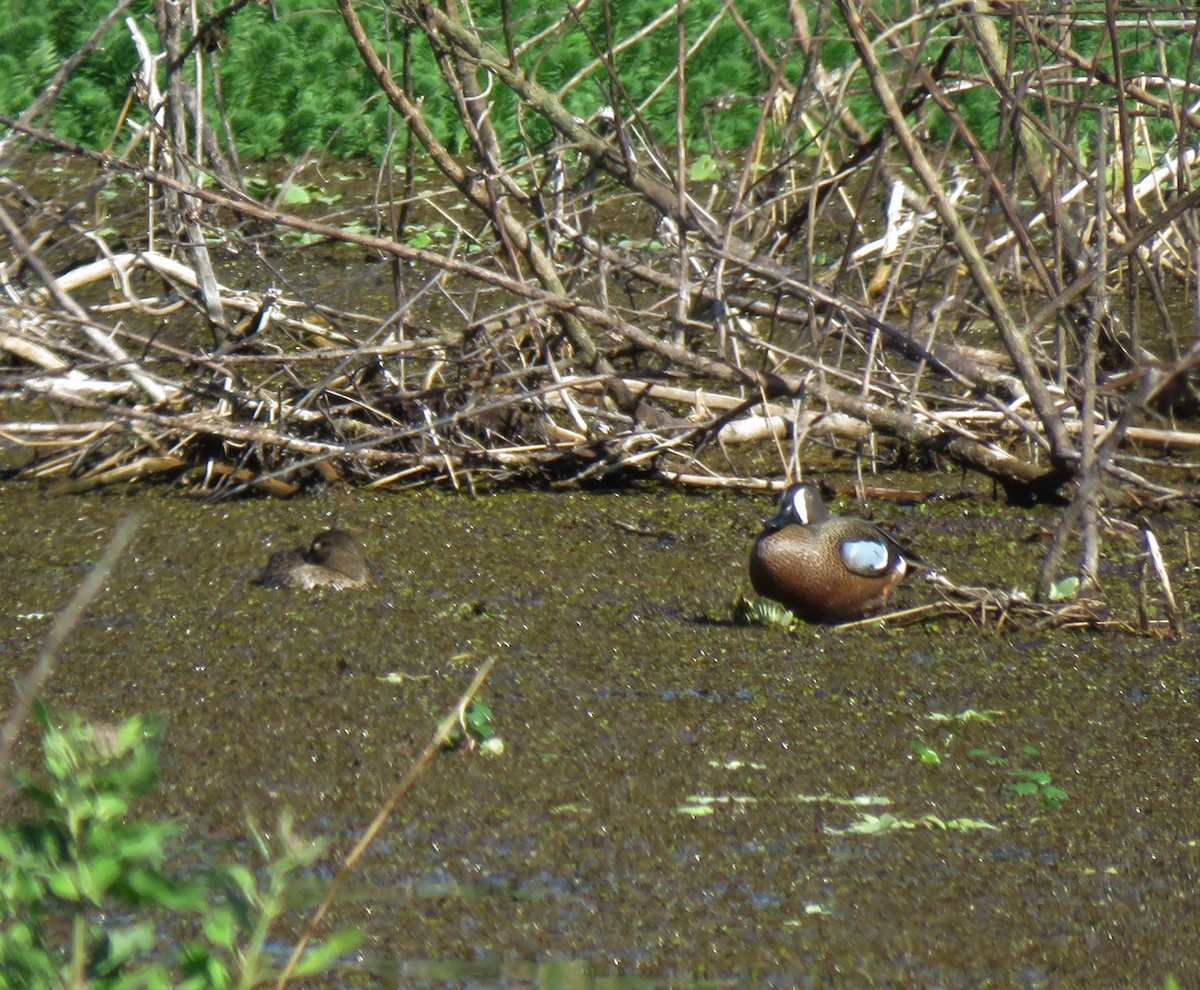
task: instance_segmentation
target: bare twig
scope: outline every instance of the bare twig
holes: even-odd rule
[[[364,831],[363,835],[342,861],[312,917],[293,948],[292,953],[277,982],[277,990],[282,990],[287,985],[307,946],[347,879],[399,804],[445,745],[460,719],[460,714],[479,691],[495,663],[496,657],[488,657],[478,669],[471,683],[439,725],[428,743]]]
[[[0,732],[0,797],[6,797],[9,789],[8,769],[19,733],[33,703],[53,669],[53,665],[67,638],[90,604],[101,592],[118,560],[136,533],[140,522],[135,513],[119,523],[103,553],[68,603],[55,617],[39,648],[35,662],[19,685],[15,702]]]

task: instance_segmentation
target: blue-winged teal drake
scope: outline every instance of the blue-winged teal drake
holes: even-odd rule
[[[370,583],[370,569],[360,545],[352,533],[339,529],[333,529],[317,534],[308,549],[300,548],[273,553],[261,577],[261,584],[269,586],[311,589],[321,587],[327,587],[338,590],[365,586]]]
[[[883,606],[893,588],[920,559],[905,551],[896,541],[866,520],[829,514],[815,485],[799,484],[784,491],[777,514],[764,523],[764,528],[756,541],[750,559],[750,576],[755,591],[761,596],[777,601],[802,619],[817,622],[836,622],[858,618]]]

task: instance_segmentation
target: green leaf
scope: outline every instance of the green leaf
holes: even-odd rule
[[[78,881],[82,894],[96,905],[102,905],[110,890],[122,874],[123,863],[116,856],[92,856],[78,863]]]
[[[74,871],[71,867],[52,871],[47,878],[48,887],[54,895],[64,900],[73,901],[78,900],[80,895]]]
[[[94,818],[105,824],[120,822],[129,812],[129,803],[125,798],[116,794],[108,793],[95,796],[92,812]]]
[[[279,198],[282,203],[289,206],[307,205],[313,202],[313,197],[307,189],[302,185],[291,183],[287,183],[279,194]]]
[[[136,822],[113,831],[114,848],[118,848],[126,859],[132,861],[157,864],[165,860],[168,841],[179,834],[179,828],[173,823],[150,823]]]
[[[235,943],[238,930],[237,919],[233,911],[227,907],[210,909],[203,918],[203,927],[205,936],[213,945],[230,951]]]
[[[733,604],[733,622],[738,625],[773,625],[789,629],[798,623],[792,613],[774,601],[762,598],[750,598],[743,595]]]
[[[257,899],[258,893],[256,882],[253,873],[245,867],[239,864],[231,864],[224,871],[226,877],[232,883],[243,898],[248,902],[253,902]]]
[[[713,156],[706,154],[697,155],[690,164],[688,170],[690,179],[697,182],[711,180],[719,177],[721,173],[720,165]]]
[[[941,759],[937,751],[922,743],[914,743],[910,746],[917,755],[922,763],[933,766],[940,765]]]
[[[1049,807],[1058,808],[1068,797],[1067,791],[1052,785],[1042,789],[1041,796],[1044,803]]]
[[[985,748],[974,748],[967,751],[970,758],[981,758],[987,761],[991,765],[1001,765],[1006,763],[1007,759],[992,752]]]
[[[235,984],[225,963],[211,952],[208,947],[197,941],[189,941],[182,946],[178,953],[179,966],[189,979],[180,987],[172,987],[172,990],[218,990]]]
[[[163,875],[156,870],[135,869],[127,879],[128,886],[149,904],[157,904],[175,912],[204,912],[207,907],[204,885],[186,883]]]
[[[1076,576],[1069,576],[1051,584],[1048,591],[1048,599],[1052,602],[1066,601],[1074,598],[1078,591],[1081,580]]]
[[[156,939],[156,924],[151,919],[122,928],[110,928],[108,934],[108,954],[107,963],[111,968],[116,969],[153,951]]]
[[[490,733],[489,725],[492,715],[492,710],[486,704],[477,701],[471,704],[467,710],[466,715],[467,725],[478,733],[487,729]]]
[[[311,947],[305,952],[295,970],[295,976],[307,976],[322,972],[341,957],[356,947],[362,940],[362,933],[356,929],[344,929],[334,933],[322,943]]]

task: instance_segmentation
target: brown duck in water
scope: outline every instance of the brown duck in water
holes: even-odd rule
[[[370,569],[361,547],[355,537],[345,530],[333,529],[317,534],[308,549],[297,548],[272,554],[261,577],[261,583],[266,586],[311,589],[321,587],[328,587],[337,590],[360,587],[370,584]]]
[[[779,602],[800,618],[815,622],[837,622],[857,618],[884,606],[891,591],[920,559],[900,546],[893,538],[865,520],[829,514],[815,485],[802,484],[790,487],[782,496],[778,513],[766,522],[754,546],[749,563],[752,586],[760,596]]]

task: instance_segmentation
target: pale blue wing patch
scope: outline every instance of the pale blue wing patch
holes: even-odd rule
[[[899,576],[903,575],[906,569],[906,562],[901,558],[896,559],[893,565],[891,550],[885,541],[872,539],[844,540],[840,545],[840,551],[843,562],[850,571],[863,577],[880,577],[892,570],[896,571]]]

